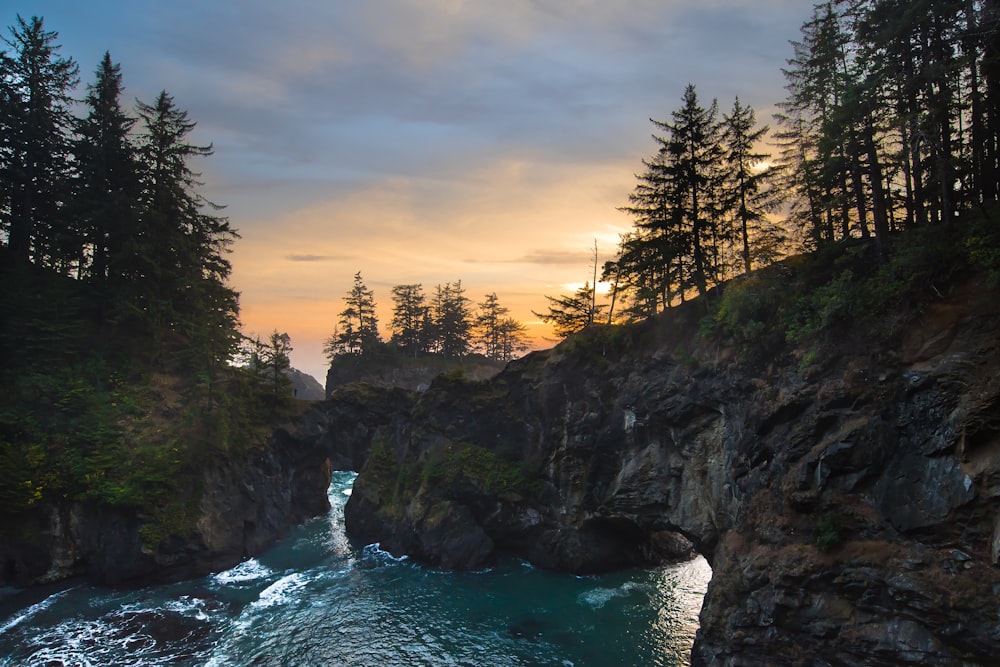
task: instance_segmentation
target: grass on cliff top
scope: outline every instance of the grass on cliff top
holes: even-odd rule
[[[341,354],[334,358],[328,371],[327,382],[330,389],[354,383],[364,383],[376,386],[396,386],[407,387],[414,382],[426,382],[441,374],[459,374],[473,380],[485,379],[494,376],[504,368],[505,364],[478,354],[471,354],[457,359],[436,354],[422,354],[415,356],[406,353],[389,343],[382,343],[366,354]]]
[[[744,351],[767,350],[787,343],[804,349],[804,361],[822,345],[842,340],[871,344],[892,341],[929,302],[946,297],[960,278],[974,272],[982,275],[985,283],[1000,284],[1000,226],[985,220],[968,225],[932,226],[893,236],[890,258],[882,261],[874,241],[850,240],[825,247],[816,253],[794,257],[723,285],[720,298],[709,304],[709,313],[702,321],[701,336],[726,336]]]
[[[964,276],[981,275],[984,287],[1000,286],[1000,225],[987,218],[964,224],[928,226],[892,236],[889,259],[881,258],[874,240],[851,239],[827,245],[815,252],[796,256],[723,283],[705,295],[647,320],[626,325],[594,326],[567,339],[558,348],[560,355],[586,360],[599,367],[635,348],[647,349],[650,343],[667,343],[677,357],[696,364],[700,349],[732,346],[744,359],[766,360],[790,351],[799,357],[800,369],[815,363],[824,347],[832,344],[873,345],[893,340],[928,303],[945,298]]]

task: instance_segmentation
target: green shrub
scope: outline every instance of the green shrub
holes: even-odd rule
[[[835,278],[817,287],[796,302],[785,320],[786,339],[790,342],[797,343],[811,342],[823,337],[832,327],[851,320],[858,300],[859,284],[855,279],[853,271],[847,269]]]
[[[540,481],[525,463],[506,460],[498,456],[493,452],[481,446],[469,444],[452,444],[432,453],[424,465],[422,471],[422,478],[425,483],[450,487],[460,484],[463,480],[490,494],[501,494],[510,493],[522,495],[533,495],[540,490]]]
[[[633,344],[634,326],[607,324],[593,324],[583,330],[573,334],[566,338],[558,347],[561,352],[569,357],[591,365],[595,368],[603,368],[607,367],[609,359],[614,359],[628,352]]]
[[[841,543],[842,539],[840,522],[836,513],[832,512],[826,512],[817,520],[816,529],[815,544],[820,551],[829,551]]]
[[[971,224],[964,242],[964,249],[973,268],[986,272],[989,282],[994,286],[1000,285],[1000,224],[988,218],[983,218]]]
[[[799,373],[805,374],[818,365],[821,358],[821,351],[816,347],[811,347],[805,351],[799,361],[798,368]]]
[[[782,297],[775,273],[768,276],[758,273],[749,276],[735,279],[727,285],[711,321],[715,329],[731,336],[737,341],[751,343],[759,341],[768,331],[767,321],[772,320],[781,304]]]
[[[9,392],[0,403],[0,514],[14,515],[44,504],[81,501],[132,509],[143,519],[142,538],[149,547],[170,535],[190,531],[197,517],[202,471],[208,458],[219,456],[244,457],[265,443],[275,418],[273,406],[258,395],[260,391],[234,370],[224,370],[211,388],[196,378],[172,375],[125,373],[101,360],[84,357],[75,364],[7,374]]]

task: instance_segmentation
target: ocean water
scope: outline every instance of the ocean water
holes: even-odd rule
[[[349,665],[365,667],[420,666],[522,666],[597,667],[686,665],[711,569],[703,559],[655,569],[636,569],[606,575],[581,577],[543,571],[511,558],[483,572],[451,573],[425,568],[381,551],[377,545],[352,545],[343,531],[343,507],[354,479],[353,473],[335,473],[330,490],[332,512],[299,528],[276,547],[229,570],[191,581],[124,591],[79,584],[63,588],[0,591],[0,666],[202,665],[209,667]]]

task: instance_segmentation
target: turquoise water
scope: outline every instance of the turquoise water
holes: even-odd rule
[[[376,545],[353,546],[343,533],[343,508],[355,475],[336,472],[330,491],[332,512],[301,527],[273,549],[230,570],[196,580],[123,592],[82,584],[62,589],[0,592],[0,666],[197,665],[220,667],[287,665],[425,666],[569,666],[686,665],[697,624],[697,616],[711,571],[704,559],[662,568],[583,577],[546,572],[511,559],[480,573],[448,573],[424,568],[379,550]]]

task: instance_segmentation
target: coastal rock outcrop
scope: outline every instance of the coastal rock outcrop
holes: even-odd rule
[[[695,549],[714,568],[692,657],[695,665],[928,665],[989,664],[1000,654],[1000,567],[1000,295],[968,283],[929,307],[891,347],[864,345],[848,336],[819,357],[789,350],[748,355],[719,343],[694,338],[702,312],[696,303],[635,327],[591,329],[550,351],[531,354],[485,382],[440,377],[425,393],[413,394],[389,427],[368,432],[371,450],[346,509],[347,531],[355,537],[445,568],[480,568],[503,550],[542,566],[582,573],[660,561]]]
[[[6,585],[28,585],[82,575],[95,582],[112,585],[131,585],[184,579],[226,569],[272,545],[292,527],[329,509],[327,492],[332,472],[329,450],[316,440],[321,415],[309,413],[273,434],[265,447],[249,460],[218,456],[206,462],[201,474],[201,494],[188,505],[191,517],[179,518],[191,528],[161,539],[153,539],[143,530],[150,524],[133,508],[78,501],[49,505],[12,518],[18,525],[5,527],[7,538],[0,545],[0,582]]]
[[[456,358],[433,354],[420,355],[415,357],[388,347],[367,355],[340,355],[334,358],[327,372],[325,383],[325,390],[327,398],[340,388],[361,384],[377,387],[407,389],[413,391],[421,391],[427,388],[436,376],[448,373],[460,373],[472,379],[484,379],[494,376],[503,369],[504,363],[478,355]]]
[[[283,371],[286,377],[291,381],[293,396],[298,399],[303,400],[317,401],[322,400],[326,397],[323,385],[319,383],[317,379],[310,375],[297,369],[289,367]]]

